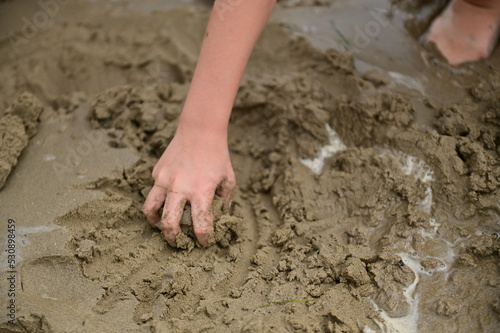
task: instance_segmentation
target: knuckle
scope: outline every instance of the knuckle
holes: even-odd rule
[[[152,178],[155,180],[155,185],[158,185],[165,188],[170,184],[170,177],[168,173],[164,172],[160,172],[156,175],[157,176]]]
[[[208,210],[209,204],[209,198],[212,198],[215,192],[215,188],[212,188],[212,186],[208,187],[209,186],[202,186],[204,187],[200,187],[194,188],[190,194],[191,203],[195,210],[204,211]]]
[[[174,223],[170,223],[164,220],[162,220],[161,223],[163,231],[163,232],[165,235],[176,236],[180,233],[180,227]]]
[[[190,187],[184,185],[182,180],[178,178],[174,177],[169,183],[169,190],[175,193],[184,193],[188,194],[189,192],[185,189],[187,188],[189,189]]]
[[[164,210],[161,218],[162,220],[162,225],[167,226],[173,225],[174,223],[172,222],[171,215],[170,211],[166,210]]]
[[[198,191],[206,191],[213,187],[214,187],[217,182],[213,177],[209,177],[211,178],[200,178],[195,180],[192,185],[194,186],[192,187]]]
[[[172,208],[168,209],[165,209],[162,216],[161,221],[162,225],[166,228],[177,229],[179,229],[179,217],[176,210]]]
[[[235,188],[236,186],[236,180],[234,179],[228,179],[227,183],[227,187],[231,189],[231,190]]]
[[[153,222],[155,222],[154,221],[156,217],[155,210],[150,208],[145,205],[144,205],[141,210],[146,217],[148,221]]]

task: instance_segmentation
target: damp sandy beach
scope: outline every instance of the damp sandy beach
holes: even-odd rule
[[[229,149],[238,184],[229,211],[223,211],[219,199],[215,200],[216,230],[212,246],[203,249],[195,242],[186,212],[179,248],[171,248],[140,211],[152,183],[151,170],[174,135],[211,8],[211,1],[120,1],[56,0],[37,2],[14,0],[0,2],[0,305],[0,332],[361,332],[365,333],[500,332],[500,50],[498,46],[489,60],[456,68],[449,67],[433,50],[424,49],[419,40],[444,3],[425,1],[348,0],[282,1],[277,6],[252,55],[235,102],[229,129]]]

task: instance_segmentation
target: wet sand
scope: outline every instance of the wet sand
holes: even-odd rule
[[[1,258],[1,282],[15,274],[15,297],[1,297],[3,310],[15,298],[16,318],[14,326],[0,313],[0,332],[497,332],[500,326],[499,224],[500,220],[500,80],[498,47],[490,60],[453,70],[418,44],[422,23],[434,9],[397,6],[384,1],[339,1],[328,7],[288,1],[276,9],[254,52],[241,85],[230,122],[229,146],[238,184],[230,212],[222,212],[217,225],[216,244],[207,249],[198,248],[186,226],[181,249],[169,248],[158,230],[151,227],[140,210],[152,182],[151,169],[173,136],[208,17],[208,3],[192,1],[164,2],[149,0],[139,6],[134,2],[106,3],[101,6],[85,1],[61,4],[51,21],[24,42],[12,42],[11,31],[23,38],[21,17],[31,18],[42,9],[8,1],[0,4],[0,124],[2,139],[0,172],[7,178],[0,195],[2,228],[15,223],[15,273],[9,273],[7,250]],[[1,231],[0,242],[7,249],[9,232]]]

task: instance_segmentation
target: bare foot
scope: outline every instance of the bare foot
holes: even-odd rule
[[[490,54],[495,46],[497,40],[500,27],[500,1],[496,0],[452,0],[445,10],[432,23],[426,37],[426,41],[435,43],[440,52],[447,60],[450,65],[457,66],[468,62],[472,62],[487,58]]]

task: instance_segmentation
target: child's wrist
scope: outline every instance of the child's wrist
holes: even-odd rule
[[[179,118],[178,131],[185,135],[196,137],[202,136],[207,139],[222,140],[227,141],[227,133],[228,125],[226,121],[222,121],[215,118],[208,113],[206,115],[192,114],[186,114],[183,112]]]

